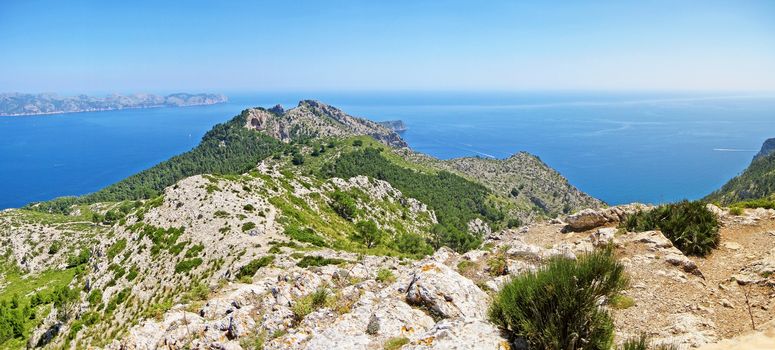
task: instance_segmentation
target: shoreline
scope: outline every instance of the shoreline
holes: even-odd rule
[[[179,106],[169,105],[138,106],[134,107],[110,108],[96,109],[90,109],[74,111],[61,111],[51,112],[29,113],[0,114],[0,118],[5,117],[29,117],[61,114],[84,113],[97,112],[114,111],[134,109],[142,109],[165,108],[179,108],[199,106],[206,106],[226,103],[229,101],[223,101],[212,103],[202,103],[182,105]]]

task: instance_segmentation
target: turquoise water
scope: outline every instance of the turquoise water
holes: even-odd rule
[[[764,139],[775,136],[775,97],[739,97],[657,93],[643,94],[516,93],[299,93],[230,94],[230,103],[210,106],[130,110],[27,117],[0,117],[0,208],[17,207],[29,202],[92,192],[195,146],[203,134],[215,124],[229,119],[249,106],[295,105],[299,99],[312,98],[340,107],[348,113],[376,120],[403,119],[409,128],[403,135],[413,149],[443,158],[475,155],[502,158],[522,150],[536,154],[546,163],[559,171],[580,189],[611,204],[635,201],[657,203],[682,199],[697,199],[717,188],[746,167]]]

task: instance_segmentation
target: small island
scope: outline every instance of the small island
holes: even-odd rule
[[[177,93],[164,96],[142,93],[127,95],[114,94],[104,97],[99,97],[83,95],[65,97],[50,93],[38,94],[16,93],[1,93],[0,98],[0,116],[25,116],[66,113],[103,111],[138,108],[177,107],[217,104],[227,102],[227,97],[221,94],[203,94]]]

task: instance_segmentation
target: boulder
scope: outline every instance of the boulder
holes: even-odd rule
[[[460,317],[465,318],[485,319],[490,297],[470,280],[462,276],[448,266],[434,261],[423,263],[412,275],[406,287],[406,301],[411,304],[425,309],[435,317],[448,318]]]
[[[609,219],[604,215],[602,211],[591,209],[585,209],[577,213],[570,215],[565,218],[566,225],[566,229],[570,231],[583,231],[602,226],[608,223]]]

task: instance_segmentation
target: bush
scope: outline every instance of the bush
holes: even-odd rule
[[[297,264],[298,267],[305,268],[311,266],[339,265],[345,263],[346,261],[341,259],[331,258],[325,258],[321,256],[304,256]]]
[[[241,279],[243,277],[250,277],[254,276],[257,271],[261,268],[270,265],[274,261],[275,257],[274,255],[268,255],[252,261],[246,265],[240,268],[239,272],[235,275],[237,279]]]
[[[69,268],[79,266],[87,263],[91,256],[91,252],[87,249],[81,249],[77,255],[70,255],[67,260],[67,267]]]
[[[733,215],[738,216],[743,214],[744,213],[744,209],[740,207],[733,207],[729,209],[730,214]]]
[[[202,264],[203,260],[200,258],[193,258],[195,259],[183,260],[176,264],[175,268],[175,272],[178,273],[185,273]]]
[[[367,248],[371,248],[375,246],[381,242],[382,238],[382,232],[379,231],[376,224],[371,220],[366,221],[361,221],[356,224],[356,231],[355,240],[360,242],[364,244]]]
[[[402,253],[420,256],[430,255],[434,252],[433,247],[429,245],[423,237],[414,233],[400,233],[395,236],[391,246],[398,251]]]
[[[62,246],[60,241],[53,241],[49,248],[48,253],[48,254],[52,255],[55,254],[61,250],[61,246]]]
[[[332,201],[331,206],[334,211],[343,218],[350,221],[354,219],[358,212],[356,204],[354,199],[348,194],[344,192],[340,191],[335,191],[331,197]]]
[[[715,214],[706,208],[702,202],[695,202],[683,201],[678,203],[664,205],[648,212],[641,212],[628,216],[623,225],[627,230],[636,231],[660,230],[675,246],[685,254],[690,255],[704,256],[718,246],[720,238],[719,233],[719,221]]]
[[[114,243],[110,248],[108,248],[106,253],[109,261],[111,260],[125,249],[125,248],[127,244],[127,240],[122,238]]]
[[[286,228],[285,233],[293,239],[302,242],[309,243],[315,246],[324,247],[328,246],[324,239],[313,231],[311,228],[300,228],[294,225]]]
[[[242,232],[246,232],[256,227],[256,224],[253,222],[247,222],[242,225]]]
[[[391,270],[383,268],[382,268],[378,270],[377,274],[376,281],[386,283],[384,282],[390,283],[395,282],[396,278],[392,272]]]
[[[328,290],[322,287],[312,293],[304,296],[295,301],[291,309],[294,315],[294,320],[298,323],[307,315],[314,311],[319,309],[325,305],[329,295]]]
[[[610,349],[613,343],[613,322],[608,313],[597,304],[601,298],[610,298],[626,287],[628,280],[624,272],[624,267],[616,261],[611,246],[572,260],[565,258],[554,258],[536,272],[524,274],[513,279],[505,285],[494,299],[489,310],[489,317],[492,322],[500,327],[513,339],[524,338],[532,349]]]

